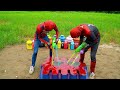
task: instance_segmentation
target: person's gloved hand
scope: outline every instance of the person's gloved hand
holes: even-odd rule
[[[84,50],[83,48],[80,52],[80,54],[84,54]]]

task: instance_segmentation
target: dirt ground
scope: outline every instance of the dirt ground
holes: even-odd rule
[[[20,45],[8,46],[1,51],[0,52],[0,79],[37,79],[39,78],[40,66],[48,57],[49,53],[49,51],[46,47],[40,48],[39,49],[36,62],[35,71],[32,75],[29,75],[28,71],[31,64],[31,59],[33,51],[34,50],[27,50],[25,44]],[[97,60],[96,67],[96,79],[120,79],[120,46],[112,44],[108,45],[104,44],[105,45],[100,45],[96,56]],[[63,49],[59,49],[58,51],[59,57],[60,57],[71,58],[69,57],[73,54],[73,50]],[[89,71],[90,61],[90,52],[89,50],[86,54],[84,62],[85,62]]]

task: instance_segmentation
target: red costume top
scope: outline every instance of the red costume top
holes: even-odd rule
[[[56,32],[56,39],[58,39],[58,29],[55,23],[50,20],[49,20],[47,21],[46,21],[37,25],[36,32],[34,38],[35,40],[37,38],[43,42],[47,44],[49,43],[41,38],[44,38],[47,34],[48,32],[53,30],[53,28]]]

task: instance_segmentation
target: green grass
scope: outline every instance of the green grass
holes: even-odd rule
[[[101,35],[101,44],[104,43],[108,43],[106,44],[113,42],[117,44],[120,44],[120,14],[109,14],[105,13],[89,12],[85,12],[65,11],[67,12],[63,11],[0,11],[0,49],[4,48],[7,45],[11,45],[25,43],[28,38],[33,38],[34,34],[36,30],[36,26],[40,23],[45,21],[46,20],[50,20],[54,21],[57,25],[60,32],[60,34],[67,36],[69,35],[69,31],[74,27],[75,27],[80,24],[85,23],[90,23],[95,25],[99,28]],[[51,36],[55,34],[54,29],[50,34]]]

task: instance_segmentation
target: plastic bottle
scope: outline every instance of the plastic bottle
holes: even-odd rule
[[[66,36],[62,35],[58,38],[62,41],[60,42],[64,42],[65,41],[65,37]]]
[[[32,49],[32,40],[29,39],[26,43],[27,49]]]
[[[52,42],[52,48],[56,48],[55,49],[57,48],[56,42],[55,44],[56,39],[57,38],[53,37]]]
[[[57,48],[61,48],[61,40],[59,38],[58,42],[57,46],[59,47]]]
[[[64,46],[64,42],[61,42],[61,47],[63,50]]]
[[[74,47],[75,49],[80,45],[78,43],[74,42]]]
[[[68,49],[68,43],[65,39],[64,45],[64,49]]]
[[[67,42],[69,42],[69,43],[74,39],[70,36],[69,36],[67,37],[66,38]]]
[[[70,47],[71,50],[74,50],[74,41],[72,41]]]
[[[69,42],[68,45],[68,49],[70,49],[70,43],[72,42]]]
[[[74,43],[78,43],[79,45],[80,41],[80,38],[73,38]]]

